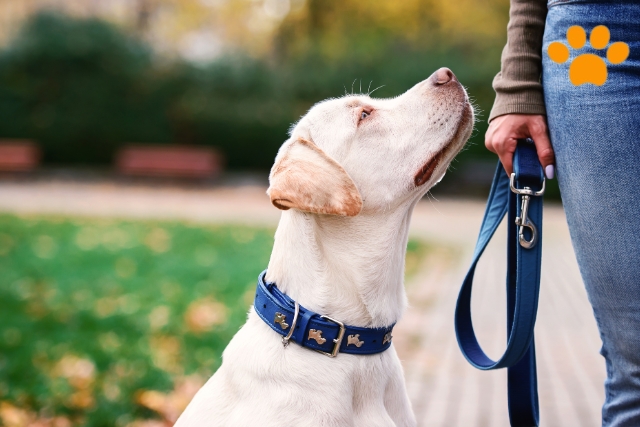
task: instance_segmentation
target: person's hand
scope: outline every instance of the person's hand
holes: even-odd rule
[[[510,114],[495,117],[491,122],[485,136],[485,147],[498,155],[508,175],[512,174],[513,164],[513,157],[517,143],[517,139],[530,138],[534,140],[538,157],[545,171],[546,178],[553,178],[555,170],[555,159],[553,150],[550,141],[547,128],[546,117],[542,115]]]

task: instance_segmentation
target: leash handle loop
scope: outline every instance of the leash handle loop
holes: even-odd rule
[[[544,191],[544,175],[532,140],[519,140],[514,157],[514,173],[510,179],[499,162],[497,166],[471,265],[464,279],[458,298],[455,315],[455,328],[459,346],[465,358],[475,367],[482,370],[508,368],[508,401],[511,426],[526,427],[538,426],[539,419],[534,334],[539,292],[542,237],[542,195]],[[471,297],[474,274],[478,261],[502,220],[508,213],[507,254],[507,346],[502,356],[496,362],[488,357],[481,348],[474,331],[471,314]]]

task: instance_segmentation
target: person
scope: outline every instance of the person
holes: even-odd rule
[[[606,362],[605,400],[602,410],[602,425],[608,427],[640,427],[640,241],[636,219],[640,211],[640,25],[640,1],[574,0],[511,0],[508,39],[502,55],[501,70],[492,83],[496,94],[485,139],[485,146],[498,155],[507,173],[512,172],[512,159],[518,138],[530,137],[534,139],[539,159],[548,178],[557,176],[575,253],[602,339],[601,353]]]

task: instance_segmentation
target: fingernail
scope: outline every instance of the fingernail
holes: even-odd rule
[[[547,165],[545,169],[545,174],[548,180],[549,179],[553,179],[555,170],[554,165]]]

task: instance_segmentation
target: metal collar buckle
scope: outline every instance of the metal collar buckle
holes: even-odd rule
[[[295,330],[299,313],[299,305],[297,301],[294,301],[294,317],[289,331],[287,335],[282,338],[282,343],[284,348],[285,348],[289,345],[289,341]]]
[[[343,323],[330,317],[322,315],[320,317],[335,323],[340,327],[339,333],[337,338],[333,340],[334,345],[331,353],[326,352],[319,350],[315,350],[321,353],[332,358],[336,357],[339,351],[341,343],[343,339],[346,329]]]
[[[518,236],[520,245],[527,249],[531,249],[536,245],[538,232],[536,226],[528,217],[528,209],[531,196],[542,196],[545,191],[546,180],[543,176],[542,187],[539,191],[534,191],[529,187],[525,186],[522,190],[515,187],[515,173],[512,173],[510,177],[510,190],[514,193],[522,196],[521,213],[520,217],[516,217],[515,220],[516,225],[520,226]],[[524,229],[525,227],[529,228],[531,233],[531,239],[527,240],[524,234]]]

